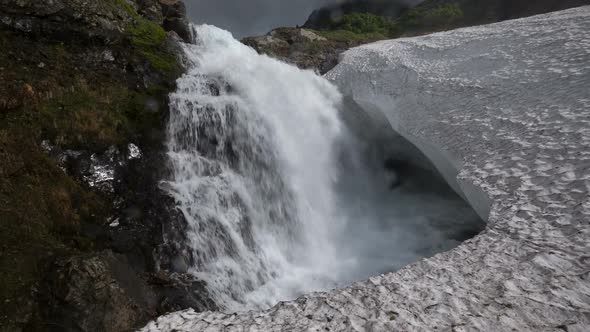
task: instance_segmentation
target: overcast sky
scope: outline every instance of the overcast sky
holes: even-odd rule
[[[183,0],[186,4],[189,17],[195,24],[206,23],[215,25],[230,31],[237,37],[265,34],[273,28],[281,26],[291,26],[302,25],[313,10],[318,8],[327,3],[333,3],[339,0]]]

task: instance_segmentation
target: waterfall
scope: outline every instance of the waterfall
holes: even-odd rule
[[[293,299],[305,292],[328,289],[375,273],[392,271],[416,259],[448,248],[459,243],[445,230],[450,223],[471,219],[473,215],[449,195],[417,194],[415,188],[394,191],[385,179],[392,177],[381,167],[367,167],[359,156],[360,144],[353,138],[340,118],[342,96],[330,82],[311,71],[306,71],[257,53],[233,38],[230,33],[208,25],[193,27],[197,43],[183,46],[191,69],[177,81],[177,91],[170,95],[170,118],[168,126],[168,154],[174,175],[162,185],[176,201],[186,220],[191,261],[190,273],[205,281],[213,298],[226,312],[266,308],[282,300]],[[432,226],[433,216],[451,221],[438,228]]]
[[[169,157],[172,163],[174,176],[167,186],[188,221],[193,260],[192,273],[206,281],[214,297],[229,310],[239,310],[245,307],[264,307],[308,289],[319,288],[328,281],[312,274],[334,263],[335,255],[328,239],[336,221],[333,187],[337,174],[333,147],[342,131],[337,109],[342,97],[334,86],[310,71],[304,71],[259,54],[232,38],[230,33],[211,26],[196,26],[197,45],[185,45],[185,52],[192,65],[188,73],[178,80],[177,92],[171,95],[171,111],[169,123]]]

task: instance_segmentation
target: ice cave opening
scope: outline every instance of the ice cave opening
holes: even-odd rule
[[[456,177],[451,166],[445,166],[445,159],[422,147],[398,134],[384,117],[346,97],[328,80],[316,74],[259,54],[220,29],[207,25],[195,27],[196,45],[185,45],[186,57],[193,67],[178,82],[178,90],[170,96],[171,113],[168,128],[168,154],[174,175],[162,185],[176,201],[187,222],[185,250],[181,251],[189,265],[188,272],[205,282],[212,299],[226,312],[263,309],[310,292],[345,286],[373,275],[395,271],[415,261],[453,248],[484,229],[485,223],[461,196],[465,192],[448,180]]]

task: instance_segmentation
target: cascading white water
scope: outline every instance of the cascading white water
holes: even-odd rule
[[[338,115],[342,99],[337,89],[326,80],[311,71],[305,71],[262,55],[234,39],[230,33],[211,26],[195,26],[196,45],[184,45],[186,56],[191,62],[191,69],[178,82],[177,92],[171,94],[168,149],[174,177],[163,185],[176,200],[187,221],[192,261],[190,272],[205,281],[215,301],[227,311],[235,311],[268,307],[282,300],[292,299],[304,292],[328,288],[376,273],[394,270],[422,256],[447,248],[456,243],[431,227],[426,217],[414,218],[417,209],[431,209],[430,214],[440,216],[441,211],[463,209],[452,201],[437,200],[425,195],[422,206],[416,207],[416,195],[393,192],[376,171],[366,169],[355,152],[357,147]]]
[[[192,69],[178,81],[178,91],[171,95],[171,114],[169,124],[169,154],[174,170],[174,178],[168,186],[188,221],[195,263],[191,272],[206,281],[216,300],[231,310],[268,305],[308,289],[322,288],[325,275],[314,276],[321,267],[328,268],[335,260],[335,253],[328,239],[337,222],[332,186],[337,174],[333,145],[342,131],[337,111],[341,98],[336,88],[310,71],[304,71],[264,56],[234,40],[230,33],[207,25],[195,28],[198,41],[196,45],[185,45],[186,55],[193,63]]]

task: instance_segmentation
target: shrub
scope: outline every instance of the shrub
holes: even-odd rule
[[[345,15],[331,24],[331,30],[338,30],[349,31],[358,34],[379,34],[385,36],[390,36],[395,28],[395,23],[390,18],[367,13],[353,13]]]
[[[450,25],[454,23],[463,17],[463,12],[459,5],[455,3],[448,3],[441,6],[427,13],[424,18],[425,23],[435,26],[446,26]]]
[[[326,30],[322,31],[317,31],[318,34],[332,41],[341,42],[364,42],[380,40],[388,38],[388,36],[382,34],[376,33],[371,33],[361,34],[346,30]]]
[[[447,28],[455,24],[463,18],[464,14],[460,6],[456,3],[448,3],[429,9],[425,6],[418,6],[408,12],[405,16],[400,19],[400,23],[404,30],[415,28],[433,28],[438,29],[443,28]]]
[[[386,39],[395,35],[397,31],[397,24],[388,17],[380,16],[368,13],[350,13],[330,23],[328,28],[316,32],[330,40],[341,42],[365,42]]]
[[[150,63],[156,70],[168,72],[172,70],[177,64],[175,57],[164,51],[163,50],[163,44],[166,37],[166,33],[163,28],[155,23],[144,18],[136,17],[133,23],[129,25],[127,30],[130,35],[131,43]]]

